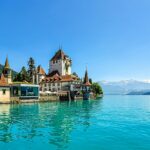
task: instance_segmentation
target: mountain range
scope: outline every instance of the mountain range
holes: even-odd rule
[[[150,95],[150,83],[149,81],[145,81],[129,80],[123,80],[121,81],[100,81],[99,83],[102,87],[105,94],[126,95]]]

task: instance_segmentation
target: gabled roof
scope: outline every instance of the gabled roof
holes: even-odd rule
[[[1,74],[0,79],[0,86],[9,86],[7,83],[3,74]]]
[[[39,65],[37,68],[37,73],[43,75],[45,75],[46,74],[43,68]]]
[[[46,82],[48,83],[49,82],[68,82],[75,81],[79,80],[79,78],[73,75],[66,75],[60,76],[60,75],[56,73],[57,74],[55,74],[52,76],[48,76],[44,79],[41,81]]]
[[[79,80],[77,79],[79,78],[73,75],[64,75],[63,77],[62,75],[62,80],[60,81],[64,82],[73,81]]]
[[[65,59],[66,55],[64,53],[61,49],[59,49],[52,58],[51,61],[54,61],[62,59],[62,60]]]

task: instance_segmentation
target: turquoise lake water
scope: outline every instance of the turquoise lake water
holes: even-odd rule
[[[0,105],[0,150],[62,150],[93,150],[150,150],[150,96],[105,96],[103,99],[87,101],[65,102],[42,103],[36,104],[7,105]]]

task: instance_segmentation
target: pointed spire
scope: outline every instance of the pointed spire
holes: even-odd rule
[[[62,50],[62,44],[59,44],[59,50]]]
[[[89,81],[88,73],[87,66],[86,69],[84,80],[84,84],[87,86],[90,86],[91,85]]]
[[[8,62],[8,57],[7,55],[4,68],[6,69],[10,69],[9,60]]]

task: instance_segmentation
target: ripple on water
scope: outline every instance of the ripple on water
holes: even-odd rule
[[[81,149],[85,149],[89,150],[94,149],[114,150],[112,149],[131,150],[136,149],[149,150],[150,146],[150,98],[146,96],[140,97],[142,96],[105,96],[104,99],[87,101],[65,102],[44,103],[34,104],[8,105],[0,105],[0,149],[8,149],[23,150],[30,149],[34,150],[47,149],[67,149],[72,150]]]

